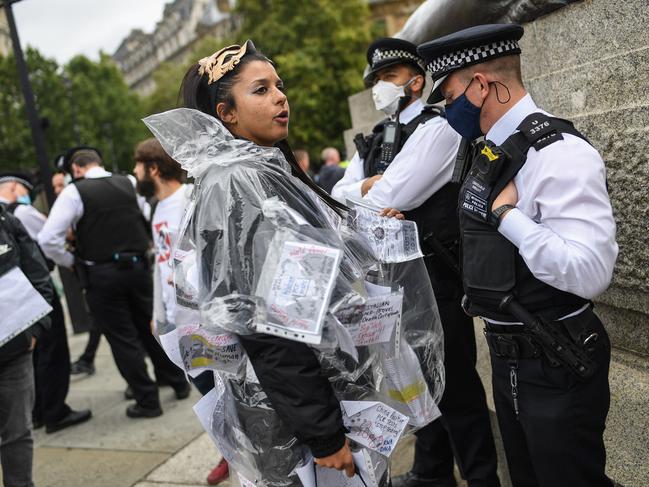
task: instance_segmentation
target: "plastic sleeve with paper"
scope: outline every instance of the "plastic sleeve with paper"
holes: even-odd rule
[[[174,280],[177,306],[176,329],[183,365],[190,374],[207,369],[215,370],[217,386],[208,429],[233,468],[248,479],[272,486],[299,485],[295,471],[312,455],[319,458],[337,452],[350,428],[340,401],[374,401],[408,418],[406,432],[422,426],[439,416],[436,405],[443,393],[443,337],[433,293],[421,258],[390,263],[381,262],[368,238],[327,207],[307,186],[291,175],[290,168],[279,149],[262,147],[234,137],[215,119],[194,110],[180,109],[149,117],[145,121],[171,157],[180,162],[196,182],[174,252]],[[385,470],[387,462],[379,461],[373,463]]]

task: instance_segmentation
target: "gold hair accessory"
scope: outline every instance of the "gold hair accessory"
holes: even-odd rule
[[[213,54],[198,61],[199,67],[199,75],[203,76],[206,72],[209,75],[208,84],[209,85],[217,81],[230,71],[239,63],[242,57],[246,54],[248,43],[247,41],[243,46],[234,45],[223,48]]]

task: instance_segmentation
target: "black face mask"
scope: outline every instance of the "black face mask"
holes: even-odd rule
[[[137,179],[136,185],[136,189],[137,193],[146,198],[154,197],[155,191],[155,186],[154,182],[151,178],[147,171],[145,175],[144,179]]]

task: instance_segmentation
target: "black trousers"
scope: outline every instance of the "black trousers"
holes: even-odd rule
[[[92,317],[89,324],[88,341],[85,348],[83,353],[78,359],[89,364],[94,364],[95,357],[100,343],[101,336],[101,332],[97,328]]]
[[[156,378],[158,382],[170,384],[176,390],[185,386],[186,380],[184,372],[172,363],[151,333],[151,329],[153,289],[151,273],[145,263],[134,263],[134,268],[122,269],[113,264],[103,264],[90,267],[88,273],[89,284],[86,290],[87,301],[96,326],[108,341],[114,358],[121,375],[132,388],[137,402],[140,406],[151,408],[159,407],[158,386],[148,375],[144,356],[148,354],[153,363]]]
[[[484,388],[475,367],[477,356],[473,320],[464,313],[461,307],[459,298],[445,299],[440,297],[437,302],[444,332],[444,341],[446,383],[444,394],[439,405],[442,417],[416,433],[415,457],[412,471],[424,478],[444,478],[453,476],[454,457],[463,478],[468,481],[469,487],[496,487],[500,485],[497,475],[497,459]]]
[[[512,363],[509,359],[498,357],[492,352],[493,388],[497,414],[512,481],[514,487],[611,487],[612,483],[605,475],[605,463],[606,457],[603,436],[610,399],[608,376],[610,360],[610,341],[601,321],[590,309],[575,319],[584,320],[584,325],[599,335],[592,356],[597,364],[595,375],[586,382],[580,381],[563,366],[552,368],[545,357],[518,360],[517,378],[518,384],[519,418],[515,413],[512,397],[510,373]]]
[[[42,332],[36,344],[34,354],[35,402],[33,412],[34,420],[43,422],[48,426],[61,420],[71,411],[65,401],[69,391],[70,377],[70,356],[64,319],[64,315],[60,300],[55,291],[52,304],[53,310],[50,315],[51,319],[51,328]]]

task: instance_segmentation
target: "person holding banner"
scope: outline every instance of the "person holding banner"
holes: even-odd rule
[[[37,245],[31,238],[19,220],[8,212],[0,204],[0,455],[4,485],[10,487],[32,485],[33,446],[31,417],[35,399],[32,353],[39,335],[51,325],[49,316],[53,294],[48,268]]]
[[[193,376],[205,370],[215,371],[215,386],[194,409],[243,485],[292,486],[316,484],[321,487],[347,484],[341,476],[355,477],[347,485],[386,486],[389,481],[388,457],[403,433],[419,429],[440,415],[436,405],[443,391],[443,335],[430,283],[415,239],[407,238],[397,219],[387,219],[362,207],[347,208],[316,186],[300,168],[288,145],[289,104],[273,64],[249,42],[220,50],[190,67],[181,90],[186,107],[147,117],[144,121],[168,154],[196,180],[173,253],[177,341],[166,346],[168,354],[178,353],[187,372]]]

